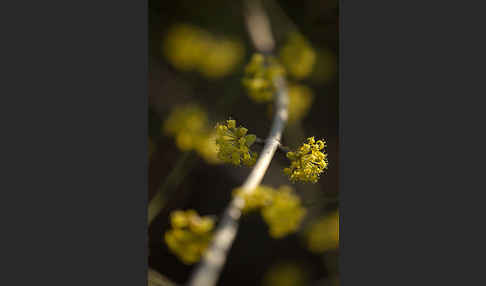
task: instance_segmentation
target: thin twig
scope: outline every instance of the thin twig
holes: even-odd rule
[[[212,242],[201,261],[195,269],[189,281],[188,285],[195,286],[215,286],[237,232],[239,219],[241,216],[241,210],[244,204],[244,200],[238,195],[230,203],[223,214],[222,218],[215,231]],[[277,149],[288,117],[287,107],[288,103],[288,99],[286,83],[284,77],[275,77],[274,84],[276,88],[275,102],[276,110],[271,128],[264,147],[253,169],[241,187],[243,192],[250,193],[260,184]],[[274,48],[274,41],[268,19],[262,7],[260,2],[252,1],[248,1],[245,14],[248,31],[257,51],[270,55]]]
[[[281,142],[279,142],[278,149],[276,149],[284,154],[284,155],[290,151],[290,148],[281,144]],[[266,144],[267,141],[263,139],[257,137],[255,141],[255,144],[262,145],[262,146]]]

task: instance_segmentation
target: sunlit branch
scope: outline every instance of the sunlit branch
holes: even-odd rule
[[[237,233],[239,220],[244,201],[240,196],[236,196],[230,203],[223,214],[220,222],[215,231],[213,239],[201,261],[196,267],[189,281],[188,285],[195,286],[212,286],[216,284],[227,257],[229,251]],[[249,175],[240,188],[245,192],[252,192],[261,182],[276,151],[279,146],[288,115],[287,107],[288,103],[287,89],[285,80],[282,76],[278,76],[273,79],[276,91],[274,98],[275,104],[275,112],[271,128],[262,151],[254,167]],[[260,2],[256,1],[247,1],[246,5],[245,14],[246,23],[248,31],[256,50],[267,55],[273,52],[275,44],[268,18]]]

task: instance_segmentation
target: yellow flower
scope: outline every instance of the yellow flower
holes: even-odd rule
[[[284,173],[289,176],[289,178],[292,182],[299,181],[316,183],[319,178],[320,174],[324,172],[328,165],[327,158],[327,154],[321,152],[325,146],[325,141],[321,140],[315,141],[314,136],[307,139],[308,142],[304,144],[294,152],[288,152],[286,157],[292,161],[290,167],[284,169]]]
[[[256,163],[257,153],[250,150],[250,146],[255,142],[256,136],[252,134],[247,134],[247,129],[243,127],[236,127],[236,123],[235,120],[227,120],[226,124],[217,124],[216,129],[217,134],[216,143],[218,147],[218,158],[224,162],[230,163],[238,166],[242,163],[247,166],[252,166]]]
[[[204,56],[201,59],[199,67],[200,72],[205,76],[209,78],[218,78],[226,75],[230,73],[242,59],[244,51],[243,45],[238,41],[226,39],[214,40],[208,44],[208,49]]]
[[[313,252],[322,253],[326,251],[335,249],[339,248],[339,215],[337,211],[329,215],[321,218],[312,224],[310,226],[307,231],[306,236],[307,247]]]
[[[216,78],[224,76],[233,71],[242,58],[244,53],[244,47],[239,40],[228,39],[224,37],[217,37],[202,29],[192,25],[180,24],[170,28],[163,42],[163,51],[166,57],[172,65],[178,69],[185,71],[190,71],[194,70],[198,71],[204,76],[211,78]]]
[[[193,104],[188,104],[188,105],[176,107],[163,124],[163,130],[167,135],[171,135],[175,137],[177,146],[182,150],[187,151],[195,148],[200,138],[205,135],[208,124],[208,118],[206,113],[200,106]]]
[[[264,102],[271,101],[275,92],[275,87],[273,83],[274,77],[284,74],[284,70],[277,62],[274,58],[270,58],[266,59],[262,54],[254,54],[245,69],[245,75],[242,81],[247,90],[249,97],[258,102]]]
[[[245,213],[255,210],[259,209],[262,207],[271,203],[275,191],[273,188],[261,185],[251,192],[243,192],[243,190],[238,188],[233,191],[234,196],[241,196],[245,201],[244,208],[241,210]]]
[[[307,212],[301,205],[300,199],[289,186],[282,186],[279,190],[273,193],[272,202],[264,206],[261,213],[269,228],[270,235],[275,238],[280,238],[297,231],[303,218]]]
[[[199,64],[201,58],[205,56],[205,51],[209,50],[207,47],[210,36],[208,33],[197,27],[191,25],[181,24],[171,27],[168,31],[163,43],[163,52],[172,65],[178,69],[185,71],[189,71],[195,69]]]
[[[188,214],[192,213],[190,212],[192,211],[183,212],[185,211],[176,210],[171,213],[171,224],[173,228],[183,228],[189,225],[189,221]]]
[[[166,244],[173,253],[186,264],[191,264],[199,261],[204,252],[207,248],[211,239],[214,226],[214,222],[212,218],[208,217],[201,217],[193,210],[183,211],[177,210],[171,213],[171,224],[172,228],[166,232],[164,236]]]
[[[308,42],[301,34],[297,33],[292,33],[289,37],[288,41],[280,51],[280,57],[283,64],[290,75],[297,79],[301,79],[306,77],[310,75],[313,69],[316,58],[316,52]]]
[[[301,222],[307,211],[301,206],[300,198],[296,195],[291,187],[287,186],[281,186],[278,190],[268,186],[260,185],[257,188],[250,192],[243,192],[243,190],[238,188],[233,191],[233,195],[242,197],[245,201],[245,202],[242,212],[245,213],[256,210],[260,210],[262,216],[269,228],[269,234],[274,238],[280,238],[285,236],[298,230]]]
[[[214,130],[210,132],[208,131],[206,136],[201,136],[195,143],[195,149],[198,154],[203,158],[204,158],[207,163],[212,164],[218,164],[223,162],[218,158],[218,147],[216,144],[217,133]]]
[[[210,127],[207,114],[205,110],[195,104],[188,104],[183,106],[179,106],[174,109],[164,123],[163,128],[164,133],[174,137],[178,148],[184,151],[194,150],[210,164],[222,163],[217,156],[218,150],[216,143],[217,133]]]

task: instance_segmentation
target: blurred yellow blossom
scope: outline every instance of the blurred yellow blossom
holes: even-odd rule
[[[257,153],[250,150],[250,148],[256,139],[256,136],[252,134],[247,134],[248,129],[241,127],[236,127],[236,121],[231,119],[226,121],[226,124],[217,124],[216,128],[217,134],[216,144],[218,145],[218,158],[223,161],[229,163],[239,166],[242,163],[247,166],[252,166],[256,163]]]
[[[194,70],[198,71],[203,75],[210,78],[215,78],[224,76],[232,72],[241,61],[244,53],[244,46],[240,41],[223,37],[217,37],[198,27],[186,24],[180,24],[174,26],[169,29],[163,42],[163,51],[166,57],[173,66],[184,71],[190,71]]]
[[[193,104],[189,104],[184,106],[179,106],[174,109],[164,123],[164,132],[168,135],[175,136],[177,145],[182,150],[187,151],[195,148],[196,144],[201,137],[205,135],[208,124],[208,117],[205,111],[197,105]]]
[[[210,36],[208,33],[197,27],[191,25],[181,24],[171,27],[168,31],[163,42],[163,51],[170,62],[177,68],[186,71],[188,71],[196,68],[201,58],[205,56],[204,53],[207,49],[207,44],[209,40]]]
[[[211,132],[208,131],[206,135],[199,138],[197,142],[196,143],[195,149],[198,154],[203,158],[205,159],[205,161],[211,164],[215,164],[222,163],[222,162],[218,157],[218,148],[216,144],[216,140],[217,136],[216,132],[213,131]]]
[[[209,217],[201,217],[193,210],[183,211],[177,210],[171,213],[171,224],[172,228],[165,233],[165,241],[170,250],[185,264],[192,264],[200,260],[201,257],[208,246],[212,236],[212,231],[214,227],[214,220]]]
[[[244,47],[240,42],[233,40],[225,39],[217,41],[213,41],[208,44],[208,49],[206,54],[201,59],[199,69],[202,74],[209,78],[216,78],[221,77],[228,74],[233,71],[235,67],[242,59],[244,52]]]
[[[289,178],[292,182],[299,181],[316,183],[320,175],[328,165],[327,158],[327,154],[323,153],[323,150],[325,146],[325,141],[321,140],[315,141],[314,137],[308,138],[306,143],[299,147],[296,151],[287,153],[286,157],[292,161],[290,167],[284,169],[284,173],[289,176]]]
[[[246,201],[242,210],[245,213],[262,208],[262,207],[271,203],[275,190],[267,186],[261,185],[251,192],[244,192],[242,189],[238,188],[233,191],[233,195],[240,196]]]
[[[256,53],[251,58],[245,69],[245,75],[242,82],[245,87],[250,98],[257,102],[266,102],[272,100],[275,89],[273,81],[275,76],[283,75],[285,72],[282,66],[273,58],[265,58],[262,54]]]
[[[286,43],[280,51],[280,58],[288,73],[292,76],[297,79],[301,79],[306,77],[310,75],[313,69],[316,59],[316,53],[311,44],[300,34],[295,32],[291,33]]]
[[[284,185],[277,189],[264,185],[260,185],[251,192],[246,192],[242,189],[238,188],[232,191],[234,196],[240,196],[246,201],[241,212],[246,213],[256,210],[260,210],[263,218],[269,228],[269,234],[274,238],[281,238],[289,234],[297,231],[303,218],[307,211],[302,207],[300,198],[295,194],[293,189],[289,186]]]
[[[184,151],[194,150],[209,163],[212,164],[221,163],[217,156],[216,134],[210,126],[206,111],[196,104],[189,104],[175,107],[164,122],[163,129],[164,133],[175,138],[178,148]]]
[[[317,221],[310,225],[306,232],[306,240],[308,248],[313,252],[322,253],[329,250],[338,249],[339,247],[339,215],[337,211],[329,215],[321,218],[317,220]]]
[[[281,262],[274,265],[266,272],[264,276],[262,286],[303,286],[308,285],[308,275],[304,268],[297,263],[287,262]]]
[[[294,193],[292,188],[288,186],[282,186],[275,192],[273,194],[271,203],[266,205],[262,209],[262,216],[266,223],[268,223],[270,236],[276,238],[280,238],[297,231],[303,218],[307,211],[302,207],[300,198]]]

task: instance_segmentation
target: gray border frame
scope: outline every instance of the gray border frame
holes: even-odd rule
[[[3,37],[6,58],[2,65],[6,75],[2,87],[2,99],[6,101],[4,128],[2,133],[4,174],[1,189],[10,192],[2,201],[11,211],[4,217],[2,285],[47,284],[52,285],[140,285],[147,282],[146,199],[147,193],[147,6],[146,1],[122,2],[84,2],[74,8],[65,3],[34,2],[4,9],[9,30]],[[464,254],[477,252],[467,235],[459,239],[451,222],[471,222],[472,216],[462,216],[454,209],[469,186],[482,186],[473,171],[461,169],[481,155],[484,148],[464,141],[483,133],[483,105],[471,101],[482,98],[484,84],[480,72],[470,72],[469,65],[481,62],[484,52],[474,35],[465,40],[467,33],[483,35],[481,9],[467,5],[414,1],[341,1],[340,6],[340,73],[341,231],[341,282],[345,285],[401,285],[428,284],[455,285],[478,281]],[[478,208],[469,203],[462,204],[465,215]],[[117,109],[111,105],[114,99],[121,100]],[[450,251],[452,246],[461,246],[459,253]],[[107,37],[107,31],[120,31]],[[481,193],[481,187],[472,190]]]

